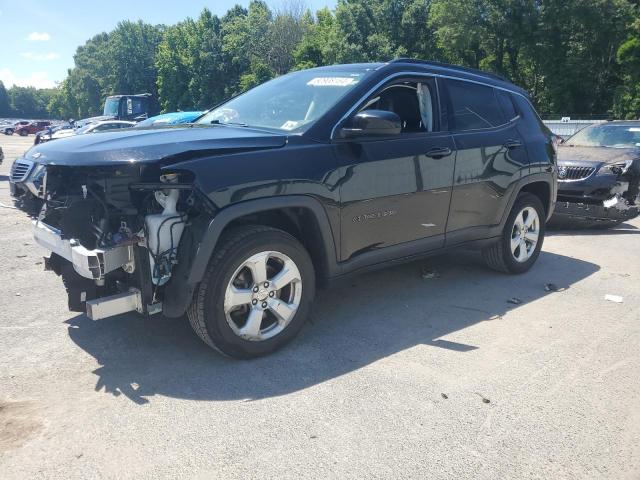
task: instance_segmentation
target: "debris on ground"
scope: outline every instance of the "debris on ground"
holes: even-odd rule
[[[22,293],[19,292],[15,293],[15,296],[21,296],[21,294]]]
[[[441,395],[443,399],[447,399],[449,398],[447,394],[443,393],[441,393]]]
[[[605,300],[615,303],[623,303],[623,297],[621,296],[609,294],[606,294],[604,298],[605,298]]]
[[[424,267],[421,272],[421,277],[426,280],[435,279],[436,279],[440,278],[440,274],[437,270],[430,268]]]
[[[516,297],[513,297],[509,299],[508,298],[507,303],[518,305],[522,304],[522,300]]]
[[[485,397],[481,394],[477,392],[475,392],[477,396],[478,395],[481,398],[483,403],[489,404],[490,402],[490,400],[489,399]]]
[[[565,289],[559,287],[555,284],[551,283],[547,283],[546,285],[545,283],[545,291],[550,292],[557,292],[562,291]]]
[[[25,258],[29,255],[17,255],[16,258]]]

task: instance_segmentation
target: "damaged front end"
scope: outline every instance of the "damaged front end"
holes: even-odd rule
[[[558,170],[558,194],[555,212],[550,224],[555,226],[574,225],[592,226],[597,225],[605,226],[618,224],[632,219],[640,215],[640,159],[609,163],[577,162],[567,162],[559,163]]]
[[[85,311],[90,318],[99,319],[131,311],[152,315],[164,311],[165,299],[174,297],[171,280],[181,263],[188,264],[190,257],[189,252],[201,226],[206,225],[213,215],[212,208],[193,186],[193,178],[189,172],[165,172],[152,165],[127,164],[114,166],[88,166],[48,165],[42,181],[44,205],[33,225],[34,237],[39,244],[52,253],[45,263],[46,268],[61,276],[68,294],[69,309],[73,311]]]

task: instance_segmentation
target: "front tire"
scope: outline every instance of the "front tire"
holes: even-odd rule
[[[311,302],[315,294],[315,274],[311,258],[304,248],[295,238],[283,231],[263,226],[244,226],[233,230],[224,236],[210,261],[203,280],[196,291],[187,313],[192,328],[205,343],[226,355],[238,358],[253,358],[271,353],[288,343],[301,329],[306,319]]]
[[[13,129],[7,129],[5,132],[6,135],[13,135],[14,131]]]
[[[529,270],[538,258],[544,240],[545,230],[545,213],[543,205],[538,197],[529,193],[520,193],[508,217],[499,240],[495,243],[483,250],[483,256],[488,266],[497,271],[513,274],[523,273]]]
[[[25,137],[23,136],[28,136],[28,132],[26,131],[21,130],[20,132],[19,130],[19,135]]]

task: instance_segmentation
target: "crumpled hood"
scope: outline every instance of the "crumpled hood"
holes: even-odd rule
[[[255,149],[278,148],[286,144],[287,136],[243,127],[205,125],[203,126],[167,126],[162,128],[130,129],[77,135],[34,146],[25,155],[26,159],[49,165],[97,166],[151,162],[156,162],[167,158],[167,163],[171,163],[171,157],[178,156],[176,160],[190,158],[194,156]]]
[[[640,148],[620,148],[598,147],[573,147],[561,145],[558,151],[558,164],[571,166],[580,165],[586,165],[596,167],[606,163],[619,163],[640,158]]]

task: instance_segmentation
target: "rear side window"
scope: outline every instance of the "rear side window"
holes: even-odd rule
[[[493,88],[486,86],[462,81],[448,80],[447,83],[452,111],[453,130],[457,131],[462,131],[482,129],[495,127],[506,123],[502,110],[499,104]]]
[[[518,115],[515,109],[511,95],[507,92],[500,90],[496,90],[496,94],[497,98],[505,116],[505,118],[508,122],[514,120]]]

